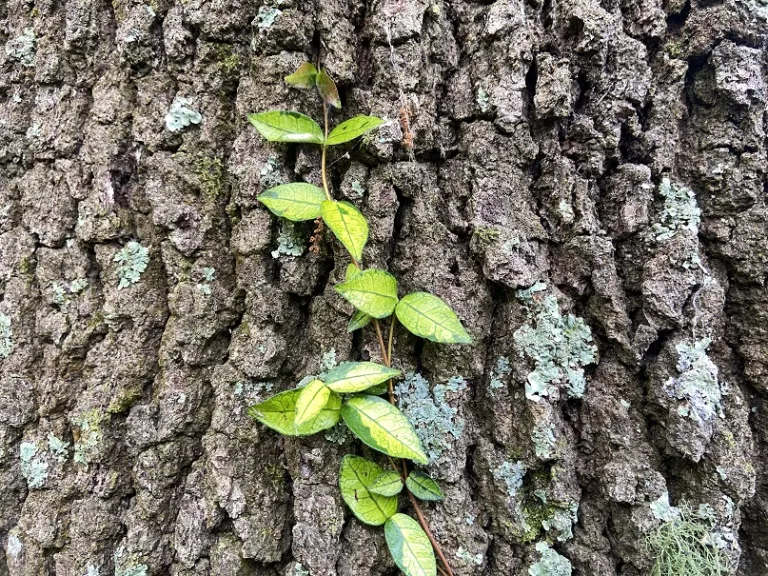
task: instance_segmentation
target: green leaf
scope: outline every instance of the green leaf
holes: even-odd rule
[[[371,492],[385,496],[395,496],[401,492],[403,487],[403,483],[401,477],[397,472],[390,470],[386,470],[381,473],[372,484],[369,489]]]
[[[338,109],[341,109],[341,102],[339,96],[338,90],[335,84],[325,71],[321,71],[317,73],[316,82],[319,93],[324,102]]]
[[[383,399],[373,395],[360,395],[348,399],[342,406],[342,417],[350,430],[364,443],[374,449],[397,458],[408,458],[422,464],[427,464],[428,460],[421,443],[412,425],[406,417],[399,409]]]
[[[471,339],[456,315],[446,303],[438,297],[426,292],[417,292],[406,295],[397,305],[396,314],[398,319],[403,326],[415,335],[435,342],[446,343],[472,343]]]
[[[365,134],[383,124],[386,121],[378,117],[360,115],[352,118],[342,123],[333,129],[325,141],[325,145],[338,145],[352,140]]]
[[[322,144],[324,137],[322,128],[311,118],[301,113],[290,111],[270,111],[261,113],[248,115],[248,119],[253,125],[267,140],[276,142],[309,143]]]
[[[426,474],[420,471],[416,470],[410,473],[406,480],[406,485],[412,494],[421,500],[430,501],[439,501],[443,499],[442,491],[436,481]]]
[[[313,220],[321,216],[321,206],[326,197],[322,189],[311,184],[298,182],[280,185],[265,191],[256,198],[276,215],[294,221]]]
[[[394,377],[400,375],[401,371],[372,362],[346,362],[337,366],[325,375],[325,385],[330,389],[338,393],[350,393],[359,392],[387,381]]]
[[[357,262],[362,259],[362,251],[368,239],[369,230],[367,221],[360,211],[350,203],[340,201],[324,200],[321,207],[323,220]]]
[[[295,413],[295,425],[298,427],[304,426],[313,419],[317,417],[330,398],[331,391],[321,380],[313,380],[304,387],[296,402]]]
[[[353,263],[349,263],[346,269],[345,280],[346,282],[361,272],[360,268],[359,268]]]
[[[368,325],[371,321],[372,317],[365,313],[358,310],[356,310],[349,322],[347,329],[350,333],[362,328]]]
[[[397,513],[387,520],[385,524],[385,536],[391,555],[399,569],[407,576],[436,576],[436,561],[433,549],[428,537],[417,522],[405,514]]]
[[[318,72],[315,66],[309,62],[305,62],[299,66],[299,67],[295,73],[284,78],[285,82],[298,88],[307,89],[311,88],[315,86],[316,77]]]
[[[304,436],[311,435],[326,429],[332,428],[340,419],[341,397],[332,392],[327,403],[316,417],[302,426],[297,426],[295,422],[297,400],[305,388],[297,388],[280,393],[260,403],[248,408],[247,412],[249,416],[270,428],[282,434],[290,436]]]
[[[350,455],[346,455],[341,461],[339,481],[342,498],[353,513],[361,522],[371,525],[380,525],[385,523],[397,510],[398,501],[396,497],[389,497],[369,492],[369,487],[383,470],[375,463],[367,459]]]
[[[384,318],[392,314],[398,301],[397,294],[397,281],[392,275],[384,271],[376,269],[369,269],[363,271],[348,281],[336,286],[336,290],[357,309],[375,318]]]

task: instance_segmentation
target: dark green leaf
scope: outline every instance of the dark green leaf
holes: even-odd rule
[[[385,400],[376,396],[368,395],[359,395],[349,399],[342,405],[342,417],[350,430],[367,445],[388,455],[398,458],[408,458],[422,464],[427,464],[428,460],[421,443],[412,425],[403,413],[397,408]]]
[[[414,334],[435,342],[446,343],[472,343],[471,339],[456,315],[446,303],[436,296],[425,292],[417,292],[406,295],[398,304],[396,310],[397,318],[404,327]]]
[[[426,474],[417,470],[410,473],[406,480],[406,485],[412,494],[421,500],[430,501],[439,501],[443,499],[443,495],[437,482]]]
[[[322,128],[311,118],[301,113],[290,111],[270,111],[261,113],[248,115],[248,119],[253,125],[267,140],[276,142],[309,143],[322,144],[324,137]]]
[[[387,520],[385,524],[385,537],[392,557],[399,569],[407,576],[436,576],[436,561],[433,549],[428,537],[417,522],[405,514],[397,513]]]
[[[395,496],[400,493],[403,487],[403,483],[401,477],[397,472],[390,470],[386,470],[380,474],[369,488],[371,492],[385,496]]]
[[[382,472],[381,468],[375,463],[369,460],[351,455],[347,455],[342,459],[339,477],[340,490],[344,501],[358,519],[368,525],[381,525],[396,512],[398,502],[396,497],[389,497],[370,492],[369,487]]]
[[[320,95],[324,102],[338,109],[341,109],[341,103],[336,85],[327,73],[322,70],[318,72],[316,79],[316,84]]]
[[[314,87],[317,74],[317,70],[314,65],[308,62],[302,63],[294,74],[285,77],[285,82],[298,88],[307,89]]]
[[[304,436],[311,435],[334,426],[340,420],[341,397],[335,393],[331,393],[327,403],[316,417],[302,426],[297,426],[295,422],[296,404],[304,388],[299,388],[280,393],[256,405],[249,407],[247,412],[249,416],[270,428],[282,434],[290,436]]]
[[[397,281],[392,275],[384,271],[375,269],[367,269],[356,275],[352,279],[337,286],[336,290],[356,308],[366,314],[375,318],[384,318],[391,315],[397,304]]]
[[[306,183],[298,182],[280,185],[267,190],[258,196],[257,200],[263,203],[272,212],[278,216],[294,221],[313,220],[321,216],[321,206],[326,197],[322,189],[316,186]]]
[[[333,129],[325,141],[326,145],[336,145],[344,143],[363,135],[381,125],[385,122],[382,118],[361,115],[352,118],[342,123]]]
[[[400,371],[372,362],[346,362],[337,366],[325,375],[325,383],[328,388],[338,393],[346,394],[360,392],[400,375]]]

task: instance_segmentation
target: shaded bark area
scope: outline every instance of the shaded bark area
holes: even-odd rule
[[[345,510],[337,488],[339,459],[363,448],[345,436],[282,439],[246,418],[246,407],[344,359],[379,359],[374,332],[346,333],[351,308],[332,289],[346,270],[344,251],[327,237],[317,254],[305,249],[312,225],[286,229],[255,201],[261,190],[299,178],[319,185],[319,149],[268,144],[244,121],[247,113],[280,107],[323,117],[315,95],[288,88],[281,79],[317,53],[340,87],[344,109],[332,121],[370,113],[390,120],[381,130],[330,159],[334,195],[359,205],[372,227],[365,262],[396,274],[402,291],[429,290],[451,303],[476,341],[472,347],[433,346],[398,332],[394,365],[410,374],[401,396],[441,386],[436,406],[448,424],[427,430],[438,449],[428,470],[442,483],[447,500],[424,510],[457,575],[524,575],[541,557],[535,543],[546,540],[573,565],[574,574],[640,576],[653,564],[643,538],[658,522],[652,507],[665,500],[710,505],[742,576],[768,574],[768,417],[768,229],[766,162],[766,48],[768,8],[764,0],[500,0],[490,3],[461,0],[300,1],[182,0],[8,0],[0,6],[0,228],[0,575],[396,575],[380,530],[362,526]],[[519,338],[525,326],[550,343],[558,326],[557,350],[575,343],[569,313],[589,326],[598,356],[561,369],[585,370],[586,391],[580,396],[559,376],[531,393],[544,360]],[[127,273],[120,259],[129,241],[147,249],[148,261]],[[684,359],[703,351],[695,375]]]

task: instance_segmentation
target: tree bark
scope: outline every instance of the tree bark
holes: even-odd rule
[[[401,293],[430,290],[453,306],[475,341],[471,346],[434,345],[397,332],[393,362],[414,385],[441,386],[421,429],[441,446],[429,468],[447,497],[423,510],[456,575],[528,575],[546,542],[571,563],[574,575],[646,575],[654,561],[644,542],[667,495],[673,506],[708,504],[741,576],[767,575],[768,352],[766,110],[768,7],[764,0],[402,0],[248,1],[235,0],[8,0],[0,5],[0,249],[0,575],[161,575],[355,576],[396,574],[380,529],[360,525],[343,506],[337,486],[339,461],[345,453],[369,453],[348,437],[284,439],[247,418],[246,407],[340,360],[380,357],[374,330],[346,333],[351,309],[334,290],[349,260],[326,232],[314,252],[306,249],[314,225],[286,228],[257,202],[258,193],[279,183],[302,180],[320,184],[320,149],[266,143],[247,122],[246,114],[273,109],[297,110],[323,119],[316,95],[288,87],[281,80],[305,60],[319,61],[338,83],[344,107],[330,116],[333,124],[359,113],[385,117],[387,126],[328,157],[332,193],[359,206],[371,223],[365,265],[387,269],[398,278]],[[536,391],[533,373],[578,344],[583,355]],[[586,390],[574,392],[570,376],[585,368]],[[539,339],[526,348],[522,334]]]

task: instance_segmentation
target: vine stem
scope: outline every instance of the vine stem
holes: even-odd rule
[[[407,462],[402,459],[402,469],[398,467],[395,461],[390,457],[390,462],[397,473],[401,475],[405,490],[417,515],[418,520],[445,569],[437,567],[442,576],[454,576],[450,566],[439,544],[434,537],[418,502],[405,483],[408,473]],[[387,367],[391,367],[393,338],[396,321],[394,312],[391,317],[387,347],[385,344],[378,319],[374,318],[373,322],[384,363]],[[328,200],[333,200],[327,182],[327,171],[326,167],[327,147],[323,143],[322,148],[321,171],[324,191]],[[323,100],[324,124],[325,140],[328,135],[328,105]],[[394,395],[392,378],[388,382],[388,392],[390,404],[397,406]],[[357,268],[362,270],[362,265],[349,253],[352,261]]]

